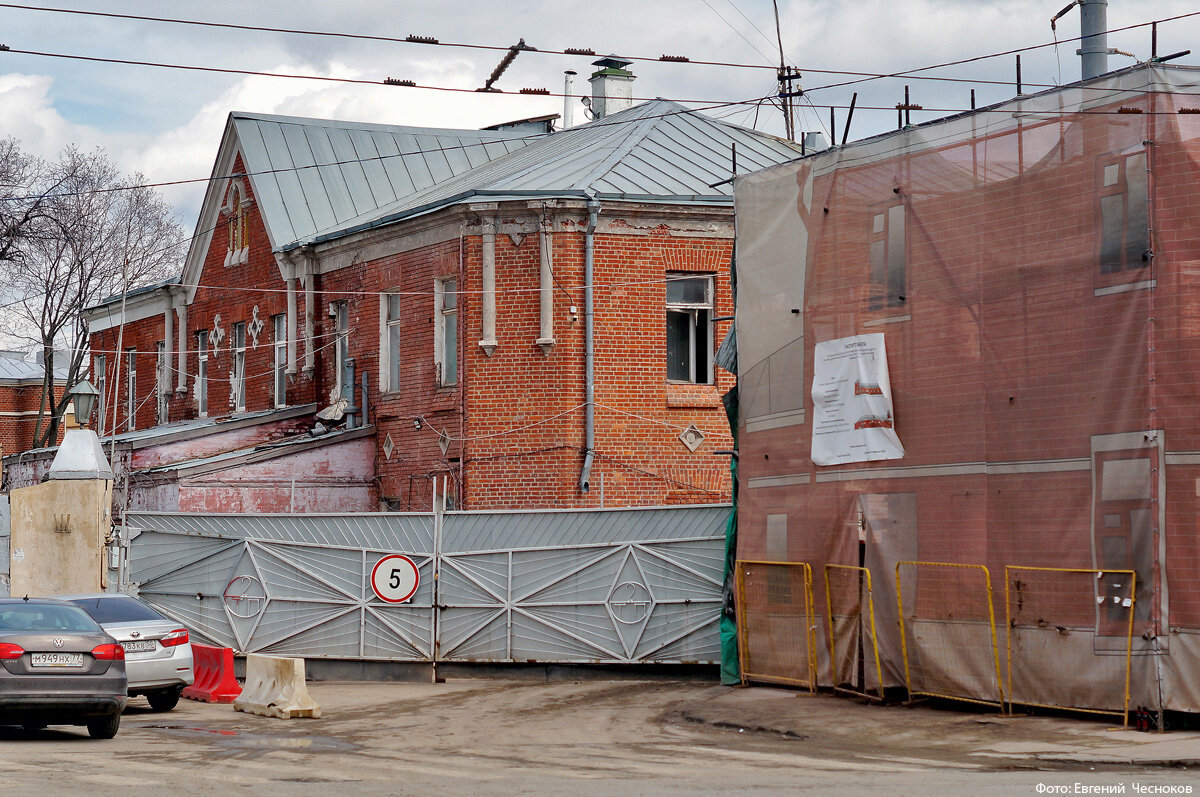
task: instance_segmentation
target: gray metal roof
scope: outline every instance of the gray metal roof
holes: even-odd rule
[[[311,238],[319,230],[326,229],[366,215],[521,148],[536,139],[515,131],[458,130],[333,121],[237,112],[231,115],[245,166],[253,186],[262,218],[273,243],[278,246]]]
[[[731,185],[709,186],[731,177],[733,144],[737,146],[738,172],[756,170],[797,158],[801,155],[798,144],[707,117],[671,101],[655,100],[588,124],[525,141],[527,145],[493,161],[371,209],[350,220],[325,227],[310,238],[299,237],[282,249],[329,239],[397,220],[475,196],[596,195],[600,197],[700,204],[725,204],[731,201]]]
[[[0,382],[9,383],[40,383],[44,377],[44,368],[42,364],[32,359],[27,359],[27,355],[22,352],[0,351]],[[64,365],[56,365],[54,372],[54,379],[56,383],[63,383],[67,378],[69,368]],[[61,351],[56,353],[55,363],[60,363],[69,358],[69,354]]]

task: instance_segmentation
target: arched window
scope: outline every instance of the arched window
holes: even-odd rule
[[[248,260],[248,247],[246,237],[246,209],[247,203],[243,195],[243,188],[239,181],[235,180],[231,182],[223,212],[227,221],[227,254],[225,260],[225,266],[237,265],[244,263]]]

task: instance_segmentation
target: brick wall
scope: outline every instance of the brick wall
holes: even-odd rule
[[[731,376],[716,370],[716,385],[668,385],[666,378],[665,275],[669,272],[713,274],[717,317],[733,314],[727,279],[731,221],[645,220],[653,211],[605,208],[596,241],[596,457],[589,495],[577,488],[584,448],[583,228],[586,221],[580,208],[556,215],[553,239],[556,345],[547,356],[538,345],[540,245],[533,212],[524,206],[498,212],[502,234],[496,235],[498,349],[490,358],[481,351],[481,219],[448,209],[438,218],[411,223],[411,237],[431,236],[428,243],[390,246],[397,253],[363,258],[372,241],[335,243],[318,252],[314,299],[314,370],[304,371],[304,292],[298,295],[298,372],[288,376],[288,404],[328,403],[336,383],[332,302],[345,302],[349,312],[349,351],[360,383],[365,371],[369,389],[369,415],[377,430],[374,461],[378,497],[401,509],[427,509],[436,479],[449,478],[455,494],[470,508],[627,505],[725,501],[730,495],[727,460],[712,453],[732,445],[719,395],[733,385]],[[248,334],[246,410],[272,408],[272,314],[286,312],[286,290],[255,205],[249,208],[247,263],[227,266],[227,225],[217,226],[188,315],[187,392],[170,394],[169,420],[196,417],[196,330],[209,329],[208,395],[210,417],[231,413],[232,324],[260,319],[264,325],[256,347]],[[459,280],[458,383],[441,386],[434,361],[435,281],[448,278]],[[125,325],[122,348],[137,351],[137,428],[154,425],[154,345],[164,337],[161,314]],[[380,388],[380,290],[401,292],[403,341],[399,359],[401,389],[391,393]],[[124,363],[118,375],[115,355],[107,354],[109,408],[114,384],[124,393]],[[707,437],[694,454],[676,436],[692,423]],[[92,335],[95,353],[116,351],[117,328]],[[378,246],[408,233],[402,228],[376,234]],[[714,352],[727,330],[727,321],[712,324]],[[116,407],[119,429],[126,429],[123,397]]]
[[[28,382],[4,384],[0,384],[0,454],[7,455],[29,450],[34,447],[34,436],[38,429],[38,412],[42,394],[42,383],[38,381],[32,383]],[[59,384],[54,391],[55,402],[61,398],[63,388]],[[42,429],[44,430],[48,418],[42,418]],[[60,442],[64,430],[60,428],[58,438]]]

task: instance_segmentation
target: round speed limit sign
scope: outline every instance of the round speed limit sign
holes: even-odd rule
[[[371,586],[374,592],[380,599],[390,603],[402,603],[411,599],[417,590],[420,581],[418,567],[411,559],[404,555],[393,554],[381,558],[375,565],[371,574]]]

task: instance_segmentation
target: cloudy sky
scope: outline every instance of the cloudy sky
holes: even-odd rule
[[[0,51],[0,136],[14,135],[34,154],[51,157],[65,145],[105,148],[125,172],[140,172],[154,182],[207,177],[227,115],[232,110],[428,126],[471,128],[545,113],[562,113],[561,97],[504,96],[188,71]],[[26,0],[37,6],[388,37],[430,36],[445,42],[507,46],[521,39],[540,49],[584,48],[629,56],[682,55],[694,59],[766,66],[778,60],[771,0],[440,0],[436,2],[370,0],[173,3],[111,0],[101,3]],[[973,86],[980,104],[1012,97],[1015,68],[1012,55],[939,69],[925,74],[1007,84],[891,79],[820,89],[855,77],[819,71],[891,72],[1055,41],[1048,22],[1066,0],[779,0],[785,57],[803,72],[802,84],[817,109],[803,109],[798,126],[808,130],[828,129],[831,103],[841,126],[852,91],[860,92],[851,138],[862,137],[895,126],[895,110],[866,110],[867,106],[895,106],[909,83],[913,101],[929,108],[966,109]],[[0,41],[12,50],[376,81],[391,76],[431,86],[472,89],[481,85],[503,54],[496,51],[216,28],[19,9],[0,5]],[[714,104],[750,101],[773,93],[773,70],[638,61],[633,66],[637,98],[663,97]],[[593,58],[524,52],[496,85],[507,90],[542,87],[560,93],[564,69],[579,71],[575,90],[585,89]],[[1023,54],[1023,76],[1027,86],[1047,86],[1079,79],[1076,41]],[[1109,0],[1110,29],[1200,11],[1200,4],[1181,0]],[[1159,25],[1159,54],[1195,47],[1197,53],[1178,62],[1200,64],[1200,16]],[[708,111],[731,121],[782,134],[781,114],[768,107],[732,103]],[[187,228],[194,226],[202,185],[164,189]],[[1109,44],[1144,60],[1150,55],[1150,28],[1112,34]],[[1080,33],[1077,9],[1059,22],[1057,36],[1066,40]],[[1135,59],[1112,55],[1110,69],[1128,65]],[[914,122],[944,114],[923,113]]]

